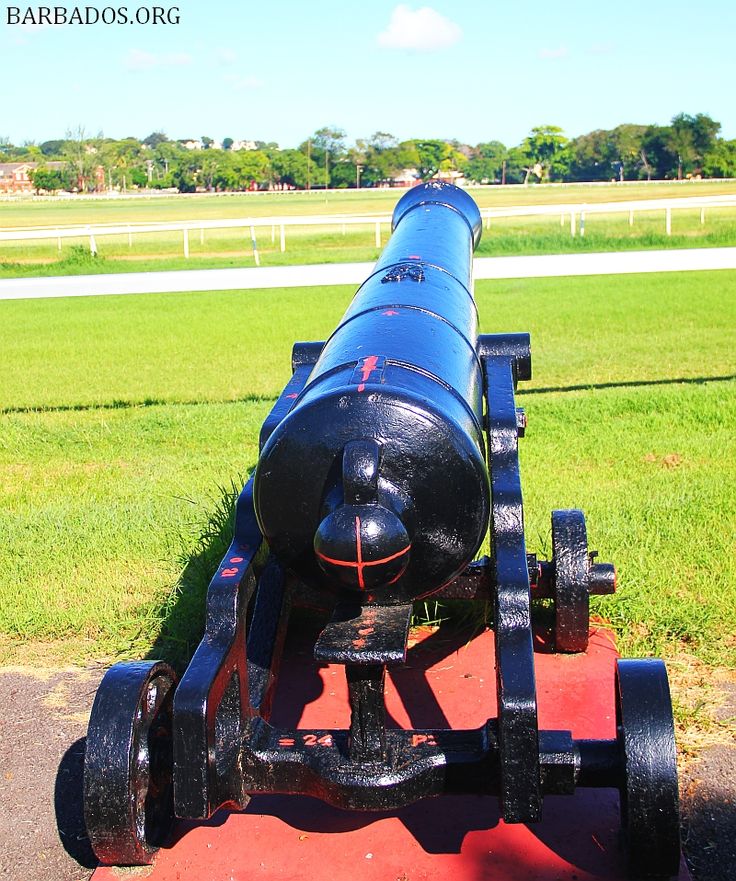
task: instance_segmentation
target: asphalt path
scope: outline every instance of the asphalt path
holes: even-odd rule
[[[199,291],[261,289],[270,288],[360,284],[373,271],[373,263],[340,263],[250,268],[195,270],[8,279],[0,279],[0,300]],[[532,256],[475,258],[475,279],[501,279],[729,269],[736,269],[736,247],[613,252]]]

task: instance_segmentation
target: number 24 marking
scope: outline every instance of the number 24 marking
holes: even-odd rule
[[[317,745],[326,746],[333,746],[333,741],[332,736],[328,734],[320,736],[313,734],[304,734],[302,738],[305,746],[312,747]]]

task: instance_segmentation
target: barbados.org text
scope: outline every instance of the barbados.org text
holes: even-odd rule
[[[32,26],[47,25],[88,25],[103,24],[107,25],[126,24],[153,25],[175,25],[180,23],[180,7],[146,6],[137,7],[87,6],[29,6],[25,7],[7,6],[5,12],[5,24],[10,25]]]

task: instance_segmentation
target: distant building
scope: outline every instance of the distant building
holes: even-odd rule
[[[35,189],[30,174],[41,165],[46,169],[61,171],[68,167],[67,163],[58,161],[52,161],[44,163],[28,162],[6,163],[0,163],[0,194],[12,194],[33,193]],[[105,183],[105,174],[104,169],[100,164],[93,171],[94,188],[98,190],[104,189]],[[81,179],[78,183],[79,190],[83,188]]]
[[[231,151],[253,151],[257,149],[257,145],[255,141],[251,140],[234,140],[230,148]]]
[[[36,167],[36,163],[0,163],[0,193],[17,193],[32,192],[34,188],[30,176],[30,172]]]
[[[463,172],[458,170],[451,170],[447,171],[441,171],[434,175],[433,179],[451,183],[457,186],[464,186],[468,183]]]
[[[256,150],[257,146],[256,142],[251,140],[234,140],[230,148],[231,151],[250,150]],[[206,149],[201,139],[181,139],[177,142],[189,150],[196,151]],[[208,149],[223,149],[223,141],[213,140]]]
[[[415,185],[421,183],[421,177],[417,168],[404,168],[388,181],[388,185],[394,187],[410,187]],[[452,183],[458,186],[465,186],[467,182],[462,171],[453,170],[437,172],[431,179]]]
[[[393,177],[389,182],[391,186],[402,187],[409,187],[413,186],[421,181],[419,173],[416,168],[404,168]]]

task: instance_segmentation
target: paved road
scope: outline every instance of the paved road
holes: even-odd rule
[[[343,263],[333,264],[272,267],[175,271],[13,279],[0,279],[0,299],[18,299],[220,290],[236,290],[269,288],[360,284],[369,274],[373,267],[373,263]],[[510,279],[515,278],[725,269],[736,269],[736,248],[683,249],[485,258],[475,258],[475,279]]]

